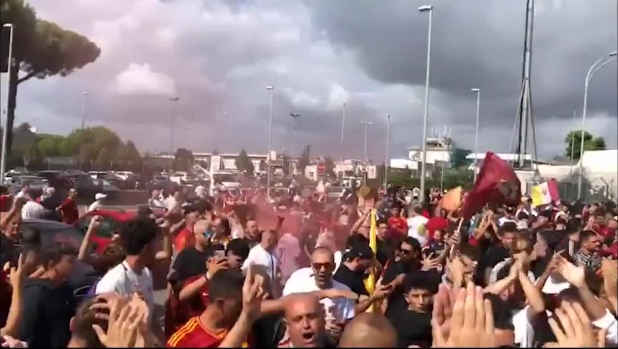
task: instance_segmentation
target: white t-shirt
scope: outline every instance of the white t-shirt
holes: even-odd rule
[[[261,265],[265,267],[268,274],[271,279],[271,284],[272,282],[274,286],[274,278],[277,274],[277,271],[280,267],[280,263],[278,257],[272,253],[265,250],[262,246],[258,244],[251,249],[248,256],[244,262],[242,267],[243,271],[247,269],[250,265]]]
[[[88,212],[91,212],[100,208],[101,208],[102,204],[98,201],[94,201],[90,206],[89,205]]]
[[[528,318],[528,310],[529,306],[527,306],[523,309],[518,311],[514,314],[512,318],[512,322],[514,327],[514,343],[518,345],[521,348],[532,348],[534,343],[534,328],[530,322]]]
[[[21,213],[23,219],[42,219],[46,211],[44,207],[40,204],[34,201],[30,200],[31,201],[26,202],[23,207]]]
[[[180,210],[180,203],[172,196],[168,196],[164,201],[164,207],[167,208],[168,212],[173,212],[178,210],[179,208]]]
[[[425,244],[427,238],[426,231],[426,225],[429,219],[421,215],[417,215],[407,219],[408,231],[408,236],[412,237],[418,240],[421,245]]]
[[[98,283],[97,282],[95,293],[100,294],[114,292],[124,296],[131,296],[136,290],[141,292],[149,308],[151,316],[154,312],[154,292],[152,274],[148,268],[144,268],[140,274],[135,273],[125,261],[108,271]]]
[[[14,201],[15,200],[19,198],[23,197],[29,200],[31,199],[29,195],[26,193],[28,192],[20,191],[15,195]]]
[[[303,268],[294,272],[290,277],[286,283],[283,290],[283,296],[291,294],[313,292],[320,290],[315,283],[313,271],[311,268]],[[355,301],[344,298],[337,298],[333,299],[325,298],[319,302],[323,305],[326,312],[334,313],[338,317],[337,320],[341,322],[352,319],[355,315]],[[339,282],[333,280],[332,288],[337,289],[350,290],[349,287]]]
[[[148,206],[150,207],[161,208],[165,208],[166,206],[164,203],[164,202],[157,198],[150,198],[148,201]]]

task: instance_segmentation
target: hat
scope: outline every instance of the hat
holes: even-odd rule
[[[95,195],[95,200],[98,200],[96,201],[103,199],[107,197],[107,195],[103,193],[98,193],[96,194]]]
[[[347,259],[361,258],[362,259],[371,259],[375,256],[373,252],[369,245],[362,243],[355,243],[350,247],[346,250],[344,254]]]

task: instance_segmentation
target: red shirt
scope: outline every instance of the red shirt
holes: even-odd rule
[[[447,229],[449,224],[447,219],[442,217],[430,217],[426,224],[427,235],[429,239],[433,239],[434,231],[437,230],[445,230]]]
[[[71,224],[75,223],[79,219],[79,215],[77,205],[74,199],[68,198],[60,205],[59,209],[62,214],[63,220],[64,223]]]
[[[174,240],[174,248],[177,253],[181,251],[185,248],[189,246],[193,246],[195,244],[195,240],[193,231],[185,227],[177,234]]]
[[[12,196],[8,195],[0,195],[0,212],[8,212],[10,209],[12,205]]]
[[[221,343],[229,331],[223,331],[219,333],[213,333],[206,329],[201,323],[198,316],[192,318],[169,338],[165,347],[172,348],[217,348]],[[242,346],[244,348],[249,347],[245,341]]]
[[[388,223],[389,229],[394,238],[401,238],[407,235],[408,226],[405,218],[399,216],[397,217],[391,217],[388,219]]]

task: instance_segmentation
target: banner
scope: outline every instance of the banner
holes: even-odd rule
[[[376,210],[372,209],[370,216],[371,222],[370,234],[369,243],[372,250],[374,254],[374,261],[377,251],[377,223]],[[367,290],[370,295],[374,293],[375,291],[377,279],[376,278],[376,271],[374,266],[372,266],[370,272],[369,276],[365,280],[365,286]],[[375,312],[376,309],[373,303],[367,310],[367,312]]]
[[[440,199],[439,203],[439,207],[447,211],[452,212],[457,210],[461,206],[462,188],[461,186],[450,190]]]

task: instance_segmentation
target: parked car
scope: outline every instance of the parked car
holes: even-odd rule
[[[102,193],[106,194],[110,197],[114,196],[121,191],[120,189],[108,181],[103,179],[93,180],[89,175],[85,174],[81,174],[74,177],[73,178],[74,185],[72,186],[78,191],[78,197],[88,199],[93,199],[97,193]]]
[[[41,171],[36,174],[39,177],[46,179],[48,186],[53,187],[56,189],[65,189],[69,188],[74,184],[70,180],[66,174],[60,171],[54,171],[48,170],[46,171]]]
[[[97,231],[96,236],[92,236],[91,240],[93,247],[93,251],[98,254],[102,253],[111,241],[114,231],[120,230],[121,225],[128,221],[136,216],[137,211],[129,211],[105,209],[99,209],[87,213],[83,216],[75,223],[75,227],[83,234],[85,234],[93,217],[98,215],[103,218],[101,225]],[[168,273],[171,261],[167,261],[157,261],[150,267],[153,277],[153,283],[155,290],[164,289],[166,286]]]
[[[28,183],[31,188],[45,190],[48,186],[47,180],[42,177],[35,176],[29,175],[17,175],[11,177],[11,183],[20,187],[27,183]]]

